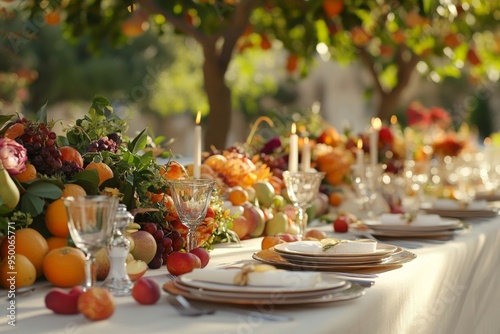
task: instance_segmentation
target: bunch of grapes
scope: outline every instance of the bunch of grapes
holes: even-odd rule
[[[84,169],[75,162],[73,161],[62,161],[62,166],[59,171],[59,172],[64,174],[65,175],[67,179],[71,179],[74,175],[75,174],[84,170]]]
[[[24,124],[24,133],[15,140],[25,147],[27,152],[28,158],[39,173],[51,176],[58,172],[63,165],[61,158],[61,153],[56,142],[57,136],[45,123],[35,123],[24,118],[18,120],[15,122]]]
[[[87,152],[95,152],[110,151],[108,152],[116,153],[122,141],[120,135],[117,133],[113,133],[96,140],[92,141],[88,144],[86,148]]]
[[[149,268],[153,269],[157,269],[164,265],[169,255],[174,251],[178,251],[182,249],[184,245],[184,240],[181,235],[178,231],[169,227],[163,227],[158,224],[151,222],[147,222],[145,223],[141,223],[141,229],[149,233],[153,236],[156,241],[157,245],[157,249],[156,253],[154,257],[148,264]]]

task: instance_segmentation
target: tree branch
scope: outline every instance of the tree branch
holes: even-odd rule
[[[176,28],[181,31],[185,34],[192,37],[196,40],[202,45],[207,41],[207,36],[183,19],[180,18],[172,14],[160,7],[155,4],[153,0],[136,0],[149,14],[159,14],[164,16],[165,20],[169,22]]]
[[[375,88],[380,95],[382,95],[386,94],[379,79],[378,73],[375,68],[374,64],[365,48],[358,48],[359,53],[362,61],[364,63],[372,77],[375,85]]]
[[[249,23],[249,19],[252,12],[259,4],[263,2],[262,0],[242,0],[235,8],[235,12],[232,17],[228,27],[223,35],[224,41],[219,59],[220,65],[223,69],[227,69],[230,62],[235,45],[240,37],[246,29]]]

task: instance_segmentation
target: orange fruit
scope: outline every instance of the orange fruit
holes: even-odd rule
[[[69,235],[68,217],[66,208],[64,204],[63,199],[57,199],[48,205],[45,214],[45,223],[47,228],[52,235],[65,238]]]
[[[77,248],[67,246],[51,250],[45,257],[43,264],[43,272],[47,280],[54,285],[58,287],[65,288],[81,285],[85,279],[85,256],[83,252]]]
[[[68,246],[67,242],[67,238],[63,237],[59,237],[54,236],[47,238],[48,247],[49,245],[49,251],[50,251],[54,249],[63,247]]]
[[[62,198],[71,196],[75,197],[80,196],[86,196],[87,194],[84,188],[77,184],[65,184],[65,187],[62,192]]]
[[[35,266],[31,263],[27,257],[18,253],[14,255],[14,264],[9,264],[9,258],[4,258],[0,264],[0,283],[5,289],[10,289],[12,283],[17,288],[19,288],[33,285],[36,282],[37,274]],[[8,280],[14,277],[14,280]],[[12,274],[13,271],[16,274]]]
[[[234,205],[241,205],[247,201],[248,199],[248,194],[245,190],[240,187],[236,186],[229,193],[228,198],[230,202]]]
[[[64,146],[59,149],[61,153],[61,160],[64,161],[72,161],[79,165],[82,168],[84,163],[83,158],[79,152],[74,148],[70,146]]]
[[[6,131],[4,135],[5,138],[15,139],[24,133],[24,125],[21,123],[15,123],[9,127]]]
[[[37,277],[40,277],[43,273],[43,262],[45,257],[49,250],[48,244],[45,238],[36,230],[32,228],[24,228],[16,231],[16,245],[15,249],[17,254],[21,254],[27,257],[34,266],[36,270]]]
[[[37,175],[37,172],[35,167],[30,163],[26,163],[26,168],[22,173],[12,176],[16,179],[21,182],[27,182],[36,179]]]
[[[61,19],[61,15],[59,11],[58,10],[54,10],[54,11],[49,12],[46,14],[45,15],[45,21],[47,24],[48,25],[55,25],[59,24]]]
[[[341,193],[337,192],[333,192],[329,194],[328,198],[328,202],[331,206],[338,207],[343,201],[344,197]]]
[[[106,164],[102,162],[91,162],[86,166],[85,170],[91,170],[93,169],[97,171],[99,176],[99,186],[105,181],[113,177],[114,176],[113,172],[110,167]]]

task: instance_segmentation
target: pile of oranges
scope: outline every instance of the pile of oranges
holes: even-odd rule
[[[66,184],[61,198],[50,203],[45,210],[45,227],[51,234],[46,238],[38,231],[30,227],[19,229],[10,236],[4,236],[0,243],[0,285],[9,290],[12,282],[18,288],[33,285],[37,279],[45,278],[56,287],[70,287],[81,285],[85,278],[85,254],[77,248],[68,246],[69,233],[67,212],[64,205],[63,198],[69,196],[77,196],[86,195],[85,191],[81,186],[74,184]],[[15,281],[8,280],[15,275]]]

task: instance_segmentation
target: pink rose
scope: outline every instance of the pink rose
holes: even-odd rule
[[[10,175],[16,175],[22,173],[26,168],[25,164],[28,159],[26,149],[22,145],[18,143],[14,140],[7,138],[0,138],[0,162]]]

